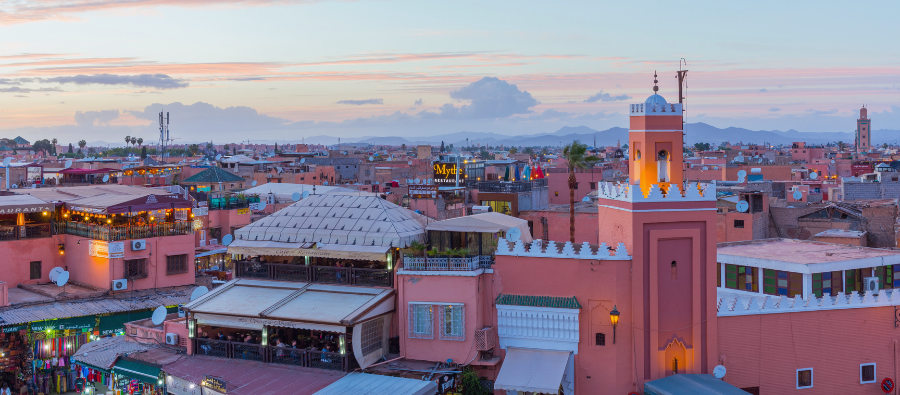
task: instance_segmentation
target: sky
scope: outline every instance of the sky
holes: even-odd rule
[[[900,129],[900,60],[894,19],[900,9],[897,1],[793,1],[724,2],[720,1],[639,2],[581,1],[388,1],[190,0],[7,0],[0,5],[0,136],[117,143],[129,135],[158,140],[157,113],[169,111],[174,142],[313,141],[319,136],[354,138],[377,136],[431,136],[465,131],[511,135],[551,133],[563,126],[587,126],[598,130],[627,125],[628,104],[641,102],[652,93],[654,71],[659,74],[660,95],[677,102],[676,70],[688,68],[685,121],[762,130],[796,130],[804,132],[852,132],[861,105],[867,105],[874,129]]]

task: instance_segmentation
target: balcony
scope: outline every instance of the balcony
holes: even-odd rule
[[[42,224],[19,225],[12,225],[0,226],[0,241],[5,241],[29,239],[42,238],[51,236],[51,224],[47,223]]]
[[[214,340],[210,339],[192,339],[195,341],[194,354],[212,356],[221,358],[251,360],[262,362],[348,372],[355,367],[355,361],[352,353],[343,354],[336,352],[317,351],[284,347],[265,346],[251,343],[246,343]]]
[[[257,196],[251,196],[243,198],[236,196],[213,197],[212,194],[208,200],[209,210],[230,210],[244,208],[249,208],[251,204],[260,202],[260,198]]]
[[[419,256],[404,255],[403,265],[405,270],[424,271],[471,271],[483,268],[490,268],[494,261],[493,255],[473,255],[462,257],[429,257],[427,258]]]
[[[392,271],[387,269],[374,269],[325,266],[301,265],[240,261],[235,263],[235,276],[239,278],[250,278],[274,280],[331,284],[386,287],[392,287],[393,281]]]
[[[84,237],[96,240],[111,241],[119,241],[133,239],[142,239],[167,236],[190,235],[194,233],[193,228],[193,223],[189,221],[178,221],[147,225],[112,226],[98,225],[80,222],[69,221],[67,222],[59,222],[55,224],[57,234],[66,234]]]

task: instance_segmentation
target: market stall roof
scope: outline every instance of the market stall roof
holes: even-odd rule
[[[254,159],[246,155],[241,154],[237,154],[223,159],[219,162],[226,163],[233,163],[250,162],[254,161]]]
[[[286,242],[315,242],[321,249],[324,244],[406,247],[413,241],[423,241],[425,228],[426,217],[374,196],[338,195],[312,195],[236,231],[234,237],[238,240]]]
[[[219,167],[210,167],[182,181],[182,183],[195,184],[205,183],[234,182],[240,182],[245,180],[243,178]]]
[[[180,197],[174,197],[166,195],[150,195],[138,197],[127,195],[101,195],[75,199],[66,202],[66,205],[69,210],[102,214],[117,214],[129,212],[147,211],[154,210],[163,210],[175,208],[191,208],[193,205],[192,201]]]
[[[353,372],[319,391],[314,395],[341,395],[345,394],[368,395],[428,395],[437,393],[437,384],[432,381],[421,380],[364,373]]]
[[[320,245],[316,243],[302,242],[282,242],[255,240],[235,240],[228,247],[228,252],[232,254],[239,254],[255,256],[304,256],[361,260],[386,261],[391,247],[378,245],[373,246],[329,244]]]
[[[195,254],[195,258],[199,258],[207,256],[226,253],[227,252],[227,248],[224,248],[220,249],[216,249]]]
[[[55,172],[61,174],[81,175],[96,174],[103,174],[115,172],[119,172],[121,170],[109,168],[93,169],[68,168]]]
[[[261,329],[263,325],[329,330],[343,332],[346,327],[387,312],[393,311],[394,299],[394,289],[363,287],[352,287],[292,282],[240,279],[235,279],[217,288],[211,292],[185,305],[184,310],[192,312],[200,324],[251,329]]]
[[[129,336],[116,336],[114,337],[108,337],[89,342],[81,346],[73,356],[75,360],[81,363],[90,365],[94,367],[106,370],[111,369],[120,355],[147,350],[153,346],[140,342]]]
[[[677,374],[667,377],[648,382],[644,384],[644,394],[649,395],[746,395],[746,392],[722,380],[716,378],[710,374]]]
[[[229,359],[196,355],[181,358],[177,361],[163,366],[163,371],[169,375],[177,377],[195,384],[198,388],[206,375],[223,378],[226,382],[227,395],[264,395],[277,394],[310,395],[343,377],[343,372],[300,367],[236,359]]]
[[[526,243],[532,241],[531,233],[526,220],[494,212],[490,212],[460,217],[429,223],[425,230],[430,231],[474,232],[494,233],[497,232],[505,232],[514,227],[519,229],[522,233],[521,240]]]
[[[507,351],[503,364],[495,382],[494,389],[499,390],[553,394],[558,392],[568,363],[571,352],[559,351],[523,349],[510,347]]]
[[[59,319],[92,315],[124,312],[138,310],[155,308],[161,305],[166,306],[172,306],[188,302],[195,285],[191,285],[166,290],[162,289],[158,290],[138,291],[119,297],[106,297],[97,299],[44,303],[25,306],[8,306],[0,309],[0,325],[6,326],[38,321]]]
[[[135,361],[123,359],[119,359],[114,365],[112,369],[113,373],[141,381],[155,384],[160,378],[161,368],[144,362]]]
[[[295,192],[301,195],[305,192],[309,192],[310,195],[314,194],[319,195],[346,194],[358,194],[364,196],[375,196],[369,193],[343,187],[306,184],[278,183],[267,183],[244,190],[243,193],[250,195],[255,194],[262,196],[267,195],[274,195],[277,202],[288,202],[292,201],[292,196]]]
[[[105,184],[103,185],[98,185],[52,188],[28,188],[15,190],[15,193],[23,195],[30,195],[47,202],[67,202],[84,197],[104,195],[129,195],[135,197],[141,196],[156,195],[179,196],[176,194],[165,193],[159,189],[136,186],[132,186],[112,184]]]
[[[54,208],[54,204],[42,200],[29,195],[6,195],[4,196],[0,196],[0,214],[6,214],[29,213],[47,211],[52,211]]]

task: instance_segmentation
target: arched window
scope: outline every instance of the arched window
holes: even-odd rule
[[[672,280],[676,280],[677,278],[677,263],[676,261],[672,261],[671,264],[671,278]]]

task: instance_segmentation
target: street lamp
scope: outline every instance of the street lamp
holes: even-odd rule
[[[612,326],[613,330],[613,344],[617,343],[616,342],[616,328],[619,320],[619,316],[620,314],[615,305],[612,311],[610,311],[610,322]]]

